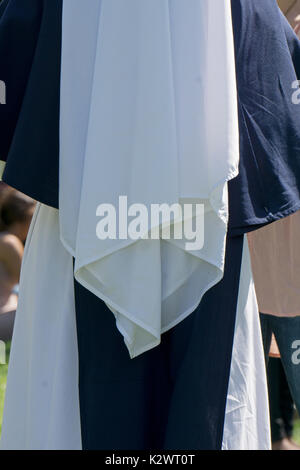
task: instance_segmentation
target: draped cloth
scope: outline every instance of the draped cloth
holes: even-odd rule
[[[49,450],[53,449],[80,450],[97,441],[98,448],[115,448],[133,440],[139,444],[150,435],[157,442],[162,440],[161,448],[207,449],[212,448],[237,449],[270,449],[270,437],[266,378],[263,364],[264,358],[248,250],[244,244],[240,283],[239,276],[242,241],[235,238],[228,252],[228,267],[225,282],[208,293],[202,307],[168,334],[163,344],[133,360],[129,359],[127,351],[120,334],[116,331],[108,308],[77,282],[77,299],[74,303],[73,259],[59,240],[59,215],[57,210],[38,203],[30,229],[24,255],[21,277],[21,288],[11,353],[1,439],[1,450]],[[141,415],[136,412],[134,400],[125,393],[131,383],[135,399],[147,401]],[[90,411],[83,408],[81,418],[78,382],[79,365],[85,368],[81,373],[80,385]],[[166,415],[172,418],[168,426],[150,428],[149,419],[154,424],[153,416],[161,418]],[[105,316],[102,322],[102,342],[98,338],[95,323],[99,309]],[[105,349],[110,349],[122,351],[119,356],[106,360]],[[176,385],[170,396],[166,395],[166,382],[172,379]],[[88,421],[98,427],[98,435],[93,428],[85,428]],[[220,297],[227,307],[220,311],[218,307]],[[232,359],[231,351],[235,317],[236,321]],[[149,407],[149,396],[156,400],[155,407]],[[134,423],[140,423],[141,431],[135,432]],[[80,346],[81,358],[78,354],[78,340],[86,344]],[[104,354],[95,356],[89,353],[101,350]],[[91,376],[92,367],[98,367],[98,373]],[[116,377],[109,384],[107,376],[112,374]],[[90,388],[90,380],[95,380],[95,388]],[[140,393],[143,382],[147,389]],[[163,376],[159,379],[159,371],[163,371]],[[117,411],[116,421],[111,420]],[[105,362],[100,369],[99,361]],[[216,367],[210,368],[212,360]]]
[[[76,332],[73,269],[73,261],[60,242],[59,233],[58,211],[47,206],[38,203],[32,221],[26,243],[21,273],[19,300],[11,349],[1,439],[1,449],[28,450],[75,450],[81,448],[81,433],[78,391],[78,354]]]
[[[271,438],[269,416],[268,390],[266,382],[266,376],[265,361],[262,348],[262,342],[259,315],[253,277],[251,269],[250,255],[246,236],[244,242],[236,319],[231,365],[224,422],[222,445],[222,450],[271,450]]]
[[[63,4],[60,145],[60,226],[62,242],[75,259],[75,277],[84,286],[105,302],[115,315],[117,326],[123,336],[132,358],[160,344],[162,334],[187,317],[199,304],[205,292],[222,278],[224,269],[225,245],[228,217],[227,182],[237,175],[239,158],[237,109],[233,40],[230,3],[216,0],[190,0],[187,5],[180,0],[155,0],[151,2],[112,0],[90,0],[82,16],[82,1],[66,0]],[[151,214],[151,204],[200,203],[204,206],[204,246],[193,251],[187,247],[185,237],[179,240],[171,236],[170,240],[150,239],[148,231],[164,224],[174,225],[177,219],[163,216],[159,222],[151,220],[148,228],[141,229],[141,239],[122,238],[99,240],[96,235],[96,209],[101,203],[111,204],[118,210],[119,196],[126,196],[129,204],[143,204]]]

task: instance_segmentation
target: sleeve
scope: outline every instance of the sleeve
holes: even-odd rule
[[[0,106],[0,160],[5,163],[3,181],[38,201],[56,208],[58,207],[59,132],[60,61],[62,0],[29,0],[25,2],[17,0],[5,0],[0,9],[0,78],[5,85],[6,93],[6,103]]]
[[[263,226],[292,214],[300,209],[300,105],[293,104],[292,95],[295,90],[291,87],[300,75],[300,42],[275,3],[253,2],[244,1],[242,13],[233,1],[233,23],[235,36],[239,115],[240,155],[239,176],[229,182],[229,232],[234,236],[253,231]]]

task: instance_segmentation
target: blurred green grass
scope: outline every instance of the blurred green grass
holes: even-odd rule
[[[1,434],[2,422],[2,418],[4,402],[6,387],[6,380],[7,376],[8,364],[10,349],[10,343],[6,343],[6,360],[7,364],[5,365],[1,365],[0,363],[0,436]]]
[[[4,401],[6,386],[6,381],[8,365],[7,364],[5,365],[0,365],[0,434],[1,436],[2,418]],[[300,419],[296,419],[295,421],[294,434],[294,439],[297,444],[300,445]],[[8,361],[10,349],[10,344],[8,344],[7,347],[7,363]]]
[[[293,436],[295,441],[299,446],[300,444],[300,419],[298,419],[295,421],[294,432],[294,436]]]

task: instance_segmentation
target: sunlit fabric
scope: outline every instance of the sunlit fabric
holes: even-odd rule
[[[77,164],[86,147],[81,132],[87,132],[91,101],[93,110],[99,105],[98,89],[90,100],[91,87],[80,87],[81,81],[92,80],[89,67],[96,63],[97,49],[87,47],[98,28],[99,14],[92,17],[93,5],[100,15],[100,2],[92,0],[84,6],[86,15],[74,15],[69,24],[79,31],[81,21],[90,21],[75,55],[70,48],[69,66],[74,68],[73,84],[77,99],[63,92],[68,80],[60,87],[62,2],[50,0],[30,0],[30,14],[25,14],[19,0],[4,0],[0,8],[0,66],[5,63],[7,87],[17,91],[11,107],[0,106],[0,121],[6,121],[5,136],[0,141],[1,160],[7,161],[3,180],[42,202],[34,219],[26,248],[7,389],[1,445],[3,449],[32,449],[127,448],[132,445],[142,449],[157,444],[163,449],[235,449],[270,448],[270,439],[267,419],[266,390],[261,339],[258,335],[257,309],[247,251],[244,246],[242,261],[243,234],[292,213],[299,208],[299,105],[291,104],[291,93],[299,91],[291,85],[299,75],[299,42],[272,0],[232,0],[239,108],[240,153],[239,176],[228,183],[229,207],[229,226],[226,251],[224,232],[227,224],[216,214],[228,215],[226,186],[222,186],[221,198],[206,212],[219,222],[219,242],[206,238],[225,251],[213,251],[213,259],[223,253],[217,264],[206,263],[205,275],[210,276],[209,265],[221,275],[226,260],[225,273],[221,282],[205,293],[198,307],[173,328],[161,335],[161,344],[131,360],[122,336],[115,326],[115,318],[103,300],[74,279],[73,254],[77,258],[76,248],[71,249],[77,233],[70,224],[67,238],[63,229],[64,214],[57,211],[59,197],[66,204],[80,199],[78,190],[86,177],[87,196],[95,185],[88,186],[88,182],[103,182],[105,176],[98,170],[95,177]],[[59,185],[59,118],[65,127],[66,109],[73,124],[69,129],[69,147],[64,140],[63,153],[75,159],[60,170],[75,183],[62,199],[62,177]],[[195,198],[199,187],[207,189],[218,172],[209,172],[208,163],[201,159],[209,178],[190,176],[181,164],[183,193]],[[185,120],[187,127],[176,124],[176,149],[184,149],[187,141],[199,143],[194,120]],[[187,48],[185,70],[169,59],[170,71],[179,70],[177,86],[193,64],[191,50]],[[195,102],[184,91],[174,102],[185,117]],[[202,122],[207,126],[217,116],[214,144],[221,145],[220,134],[222,114],[209,113],[210,119]],[[218,68],[216,89],[223,100],[219,72],[222,63],[217,50],[213,66]],[[133,94],[120,101],[106,82],[109,97],[124,107]],[[182,50],[172,34],[168,41],[182,60]],[[129,20],[125,12],[117,17],[121,32]],[[160,117],[173,114],[165,95],[161,101],[166,104]],[[120,428],[114,438],[110,419],[119,420]],[[191,19],[190,10],[185,9],[182,18],[188,18],[194,26],[198,17]],[[120,264],[120,286],[128,273]],[[180,1],[171,1],[152,4],[180,6]],[[150,59],[157,41],[147,43]],[[49,92],[40,96],[39,79]],[[170,24],[177,24],[175,11],[169,16]],[[128,64],[123,60],[121,74],[128,72]],[[159,141],[145,133],[146,142]],[[215,17],[213,23],[214,34],[223,34],[215,25]],[[213,46],[222,49],[225,43],[219,40]],[[82,8],[75,0],[64,4]],[[12,78],[20,75],[20,89]],[[81,225],[80,245],[86,235]],[[75,259],[75,273],[82,267]],[[157,37],[167,39],[160,28]],[[113,73],[111,86],[119,82]],[[185,31],[178,28],[179,37],[184,37]],[[148,67],[146,55],[140,63]],[[91,208],[91,217],[95,216],[94,202]],[[229,162],[227,153],[219,158]],[[167,50],[164,42],[159,54]],[[120,167],[106,169],[116,173]],[[160,105],[156,99],[149,107]],[[134,400],[141,416],[135,411]],[[69,36],[64,29],[64,41]],[[15,27],[22,20],[23,27]]]
[[[206,294],[198,309],[186,320],[163,336],[161,345],[133,360],[129,356],[121,335],[116,329],[110,310],[95,296],[76,282],[74,295],[73,260],[59,240],[59,211],[43,205],[38,205],[31,227],[26,246],[22,271],[20,298],[12,346],[1,440],[1,449],[49,450],[54,449],[177,449],[220,449],[223,441],[224,448],[250,447],[269,449],[268,411],[265,405],[266,383],[261,365],[263,358],[261,338],[257,334],[257,306],[251,294],[251,277],[247,249],[244,254],[241,268],[243,237],[236,237],[228,241],[225,276],[221,283]],[[243,423],[239,422],[240,415],[249,418],[250,411],[253,415]],[[259,393],[260,415],[255,412]],[[245,360],[241,361],[241,341]],[[234,330],[236,337],[232,353]],[[104,334],[99,342],[99,330]]]
[[[244,242],[239,291],[231,366],[230,377],[228,388],[222,445],[222,450],[271,450],[271,438],[269,416],[268,391],[266,384],[266,372],[258,308],[252,273],[250,265],[250,256],[247,243],[247,237]]]
[[[59,239],[58,211],[38,203],[31,225],[26,244],[21,274],[20,293],[10,357],[0,448],[7,450],[81,450],[81,432],[78,390],[78,359],[75,314],[73,268],[72,257],[66,252]]]
[[[253,229],[287,216],[300,209],[300,103],[300,91],[297,80],[300,76],[300,42],[278,8],[276,0],[232,0],[232,8],[235,42],[240,128],[240,157],[239,176],[230,185],[231,204],[230,209],[230,228],[233,233],[242,233],[247,225]],[[245,226],[240,227],[241,220],[245,220]]]
[[[205,292],[223,277],[228,214],[227,181],[237,175],[239,157],[237,109],[233,42],[230,5],[226,2],[189,0],[188,6],[180,0],[154,0],[150,3],[136,0],[126,3],[122,0],[91,0],[82,15],[81,0],[64,0],[63,8],[60,155],[60,217],[62,241],[75,259],[75,277],[83,285],[106,303],[115,315],[117,327],[123,336],[132,358],[158,345],[164,332],[175,326],[195,310]],[[119,196],[126,196],[129,204],[143,204],[151,214],[151,204],[200,203],[204,204],[204,246],[193,251],[186,247],[186,237],[164,241],[143,238],[155,225],[152,219],[148,229],[141,229],[141,239],[122,238],[99,240],[95,234],[97,222],[96,211],[100,203],[112,204],[118,212]],[[167,220],[163,216],[159,224],[173,224],[176,219]]]

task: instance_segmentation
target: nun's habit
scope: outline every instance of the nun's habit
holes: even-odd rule
[[[64,0],[63,9],[61,2],[32,2],[31,18],[26,18],[18,0],[9,0],[0,5],[1,57],[11,47],[11,59],[6,68],[6,82],[19,71],[20,53],[28,66],[20,96],[8,109],[0,107],[0,120],[7,122],[7,142],[1,146],[1,158],[7,161],[3,180],[40,201],[29,233],[22,271],[22,285],[12,349],[1,448],[172,449],[269,448],[266,384],[257,309],[248,252],[243,243],[243,233],[300,209],[298,178],[299,108],[290,106],[290,87],[297,77],[294,67],[300,45],[286,25],[274,2],[232,0],[240,119],[240,155],[238,151],[237,110],[230,9],[228,3],[191,1],[183,10],[181,0],[155,1],[150,12],[144,2],[132,2],[127,9],[120,1],[90,0],[83,19],[81,2]],[[173,202],[188,199],[204,203],[208,245],[193,255],[174,242],[143,241],[133,244],[99,246],[91,236],[96,204],[123,192],[146,205],[153,200],[153,180],[157,191],[155,202]],[[22,39],[11,34],[14,21],[22,21],[37,36],[21,50],[14,42]],[[130,178],[118,147],[122,145],[122,156],[142,179],[145,167],[149,178],[140,185]],[[80,41],[80,50],[72,49],[74,33],[84,27],[87,32]],[[39,96],[38,82],[52,76],[50,91]],[[252,44],[256,39],[269,47],[268,62]],[[147,265],[146,281],[135,290]],[[159,25],[154,39],[149,21]],[[258,177],[267,186],[261,192],[256,183]],[[214,49],[219,60],[211,60],[208,51]],[[278,109],[285,126],[277,125]],[[262,79],[257,83],[252,80],[253,71]],[[161,291],[156,283],[163,272]],[[160,168],[159,180],[150,179]],[[223,79],[221,86],[217,73],[221,68]],[[62,62],[60,57],[62,24]],[[152,82],[148,73],[155,70]],[[48,51],[48,63],[42,62]],[[275,133],[266,125],[267,118]],[[251,60],[244,60],[254,50]]]

